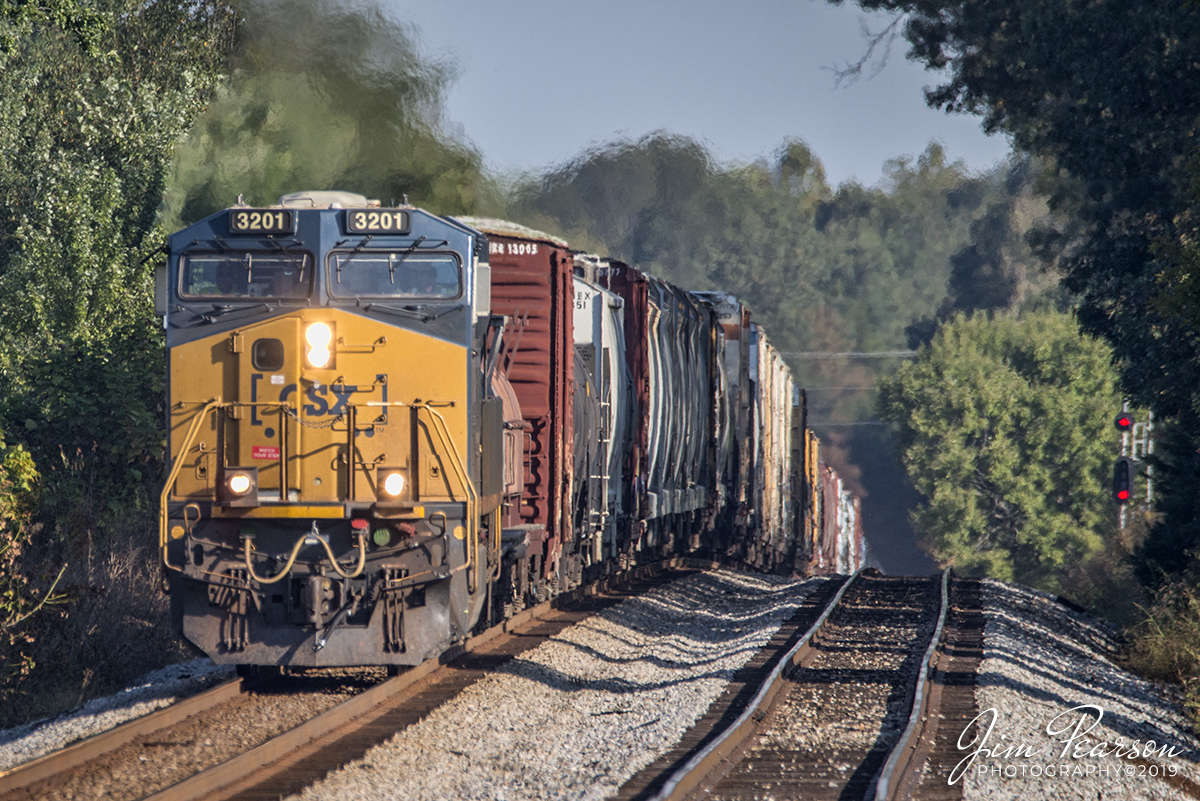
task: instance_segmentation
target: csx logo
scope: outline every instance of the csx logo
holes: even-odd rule
[[[380,400],[384,403],[388,402],[386,375],[376,375],[374,384],[363,387],[345,384],[310,384],[303,392],[301,399],[301,412],[304,417],[336,417],[345,414],[351,399],[355,394],[370,396],[378,389],[381,394]],[[276,400],[282,404],[296,405],[294,397],[300,389],[295,382],[280,386],[277,399],[260,398],[260,385],[265,375],[254,372],[251,376],[251,403],[256,403],[262,400]],[[257,406],[251,406],[251,426],[265,425]],[[272,376],[272,384],[277,385],[276,376]]]

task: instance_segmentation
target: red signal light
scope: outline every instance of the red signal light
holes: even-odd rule
[[[1131,430],[1135,424],[1135,420],[1131,414],[1123,412],[1114,419],[1114,426],[1120,431],[1125,432]]]
[[[1113,496],[1120,505],[1130,501],[1133,485],[1134,471],[1134,461],[1128,457],[1120,457],[1115,461],[1113,472]]]

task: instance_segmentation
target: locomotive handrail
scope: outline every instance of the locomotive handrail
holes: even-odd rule
[[[169,519],[168,506],[171,490],[182,468],[184,458],[191,448],[199,432],[200,424],[210,414],[221,408],[232,408],[236,406],[256,406],[290,408],[290,403],[276,401],[268,402],[229,402],[218,399],[213,399],[203,402],[204,406],[193,416],[183,442],[174,459],[160,495],[159,539],[161,557],[166,568],[182,572],[183,567],[170,564],[167,552]],[[179,405],[183,406],[185,402],[181,401]]]
[[[442,415],[427,402],[413,405],[415,407],[424,407],[438,424],[434,427],[443,446],[451,459],[451,463],[459,480],[467,493],[467,506],[465,520],[467,527],[467,561],[460,568],[455,568],[450,572],[456,572],[461,569],[467,570],[469,591],[475,592],[477,583],[472,569],[478,557],[478,529],[476,517],[478,506],[478,497],[474,487],[449,434],[448,427]]]
[[[210,413],[225,404],[217,398],[206,402],[204,407],[194,415],[183,443],[173,462],[171,469],[164,484],[160,499],[159,542],[161,555],[165,568],[182,571],[182,566],[178,567],[170,564],[167,552],[169,519],[168,512],[168,503],[172,487],[182,468],[184,457],[190,449],[198,433],[201,421]]]
[[[475,517],[478,507],[478,496],[450,435],[447,423],[436,407],[454,407],[455,401],[429,401],[410,403],[398,402],[370,402],[358,405],[372,407],[424,408],[428,411],[443,450],[448,456],[457,478],[466,493],[467,561],[451,571],[467,570],[472,592],[476,589],[474,575],[471,571],[478,559],[478,526]],[[190,450],[198,434],[201,422],[217,409],[239,406],[290,407],[289,403],[276,401],[266,402],[228,402],[214,399],[208,401],[192,418],[186,435],[173,462],[160,497],[159,541],[162,560],[167,568],[182,572],[182,566],[171,565],[167,552],[169,519],[167,506],[172,488],[182,468],[184,457]],[[287,573],[287,569],[266,582],[254,576],[261,583],[270,583]],[[288,564],[288,570],[295,560],[296,548]],[[352,473],[352,455],[347,464]],[[336,560],[330,552],[336,568]]]
[[[457,403],[452,400],[446,401],[422,401],[411,403],[401,401],[367,402],[355,406],[383,408],[388,407],[426,409],[436,423],[433,427],[444,450],[448,455],[457,478],[466,493],[466,503],[467,507],[464,521],[467,527],[467,561],[462,565],[451,570],[452,574],[461,570],[468,570],[469,589],[473,593],[476,589],[477,581],[472,569],[478,559],[478,528],[477,513],[479,502],[477,492],[462,462],[460,454],[454,444],[444,417],[437,411],[437,407],[453,408]]]

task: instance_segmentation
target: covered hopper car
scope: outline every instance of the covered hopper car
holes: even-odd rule
[[[410,206],[390,208],[349,192],[304,192],[268,207],[232,206],[172,235],[156,298],[168,337],[168,473],[161,499],[159,542],[178,632],[220,663],[301,668],[359,665],[413,666],[463,640],[471,631],[590,580],[673,554],[708,554],[787,574],[853,569],[862,552],[851,503],[819,463],[819,443],[805,425],[804,395],[750,312],[731,294],[689,292],[618,261],[576,253],[561,239],[498,220],[443,218]]]

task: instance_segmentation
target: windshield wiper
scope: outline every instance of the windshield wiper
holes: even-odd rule
[[[362,251],[371,240],[373,235],[366,235],[364,239],[355,248],[344,260],[336,259],[337,263],[336,269],[337,281],[340,284],[341,271],[347,266],[352,259]]]
[[[426,240],[426,236],[420,235],[400,256],[400,257],[393,262],[389,254],[389,272],[390,282],[393,286],[395,283],[394,278],[395,270],[407,257],[419,247],[422,242]]]
[[[426,319],[430,321],[436,320],[449,313],[457,310],[463,307],[466,304],[460,303],[444,309],[433,314],[425,313]],[[424,306],[415,306],[414,309],[422,309]]]
[[[358,302],[358,305],[365,311],[371,311],[376,310],[426,322],[436,318],[422,312],[419,308],[415,309],[406,307],[402,308],[393,307],[377,303],[373,303],[369,302],[365,304]]]
[[[271,308],[267,303],[258,303],[251,306],[235,306],[219,304],[212,304],[212,311],[207,313],[201,312],[193,312],[203,319],[207,323],[212,323],[216,321],[216,318],[230,312],[237,311],[252,310],[260,308],[260,307],[270,312]]]
[[[306,259],[302,253],[298,259],[296,254],[284,247],[284,243],[273,239],[266,240],[275,248],[277,252],[289,259],[299,272],[298,282],[304,281],[304,272]],[[292,239],[294,240],[288,240],[288,244],[302,246],[301,241]]]

